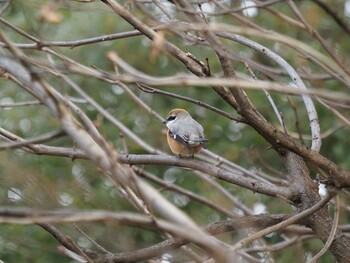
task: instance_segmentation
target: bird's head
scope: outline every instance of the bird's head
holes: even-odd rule
[[[169,127],[170,126],[178,120],[178,119],[183,118],[190,116],[190,115],[186,110],[177,108],[175,109],[173,109],[168,113],[167,118],[162,122],[165,124]]]

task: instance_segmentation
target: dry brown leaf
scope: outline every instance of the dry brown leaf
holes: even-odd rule
[[[48,4],[47,4],[45,5],[44,5],[40,8],[38,17],[41,22],[46,22],[52,24],[57,24],[61,22],[62,20],[62,16],[52,5]]]

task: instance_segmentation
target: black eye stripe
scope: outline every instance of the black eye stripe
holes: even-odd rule
[[[167,120],[167,121],[171,121],[176,119],[176,116],[172,115],[168,117]]]

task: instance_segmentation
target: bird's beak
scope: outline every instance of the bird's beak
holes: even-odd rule
[[[168,122],[167,118],[166,120],[165,120],[161,123],[166,124],[168,123]]]

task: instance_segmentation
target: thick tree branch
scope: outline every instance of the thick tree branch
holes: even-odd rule
[[[121,224],[130,225],[134,225],[151,229],[157,229],[150,218],[142,215],[131,213],[116,213],[105,211],[74,211],[58,210],[50,211],[22,208],[17,209],[0,207],[0,222],[5,222],[13,224],[38,224],[51,234],[57,241],[68,249],[77,253],[79,252],[58,230],[48,223],[77,222],[112,221],[118,222]],[[143,260],[161,255],[161,254],[179,247],[193,240],[193,238],[182,239],[180,238],[171,238],[160,243],[149,247],[131,252],[126,252],[109,254],[95,252],[87,249],[83,249],[84,253],[97,262],[133,262]],[[242,217],[237,217],[231,220],[216,222],[204,228],[204,230],[212,235],[217,235],[222,233],[234,231],[246,228],[257,227],[267,227],[278,223],[291,217],[293,215],[283,214],[263,214],[259,215]],[[176,232],[173,226],[164,221],[158,220],[158,227],[164,228]]]

